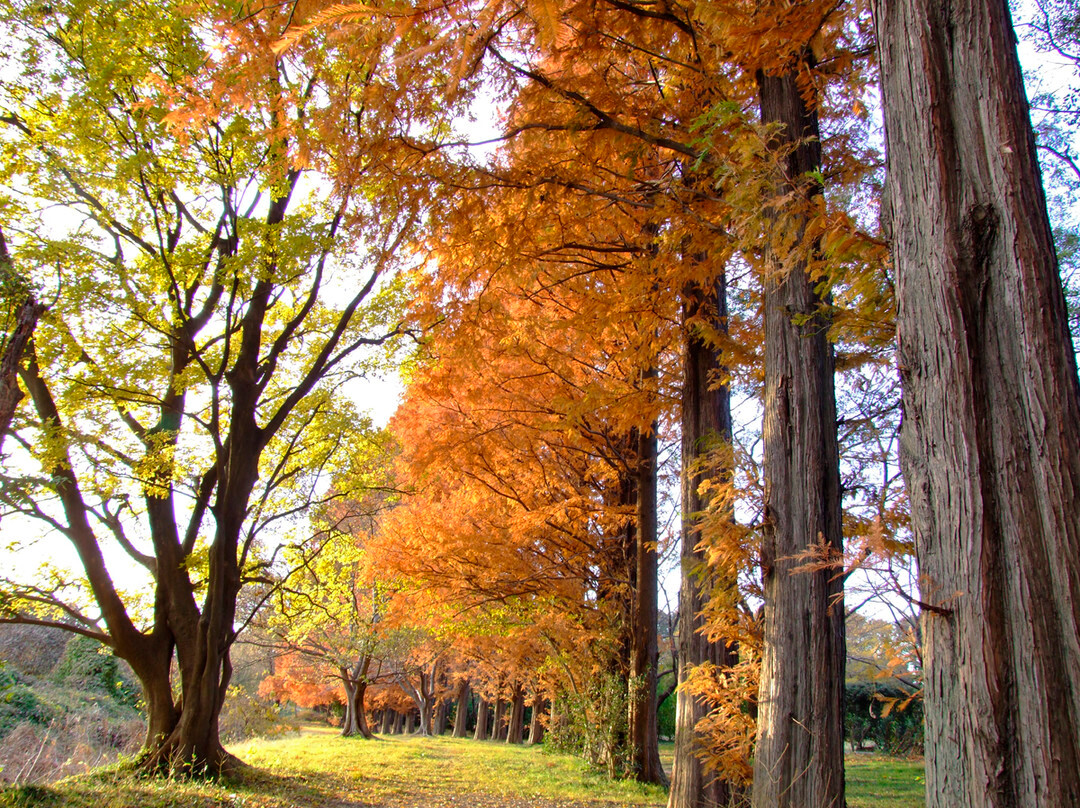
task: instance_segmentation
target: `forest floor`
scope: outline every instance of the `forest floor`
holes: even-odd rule
[[[572,756],[546,753],[535,748],[443,738],[393,737],[369,741],[340,738],[333,729],[309,727],[299,736],[238,744],[230,749],[252,767],[240,777],[223,783],[159,781],[133,778],[113,768],[71,778],[49,786],[26,787],[0,792],[0,808],[275,808],[615,808],[619,806],[665,806],[664,790],[627,781],[612,782]],[[847,778],[850,808],[922,808],[922,763],[860,756],[849,761]]]

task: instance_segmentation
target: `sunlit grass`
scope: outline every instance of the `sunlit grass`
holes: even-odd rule
[[[392,737],[370,741],[340,738],[333,730],[313,729],[298,737],[242,743],[230,749],[252,768],[238,778],[220,784],[164,782],[133,778],[114,769],[69,779],[47,788],[9,790],[0,794],[0,808],[28,808],[39,805],[60,808],[328,808],[443,808],[524,808],[534,806],[662,806],[667,802],[664,790],[631,782],[612,782],[587,767],[584,762],[572,756],[546,753],[539,748],[447,738]]]
[[[547,753],[538,748],[449,738],[389,737],[371,741],[341,738],[333,729],[309,728],[301,736],[245,742],[230,749],[249,766],[240,777],[221,783],[164,781],[136,778],[116,767],[69,779],[52,786],[0,791],[0,808],[287,808],[576,808],[610,806],[665,806],[664,790],[627,781],[611,782],[574,756]],[[923,767],[921,762],[852,754],[846,762],[848,808],[923,808]],[[665,766],[670,768],[671,744],[661,746]]]
[[[925,801],[924,765],[922,761],[884,757],[875,755],[856,754],[847,756],[845,763],[846,794],[849,808],[923,808]]]

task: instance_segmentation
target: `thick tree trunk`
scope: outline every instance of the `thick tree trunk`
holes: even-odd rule
[[[874,7],[883,76],[890,198],[898,293],[899,360],[904,406],[901,451],[922,582],[928,808],[1037,808],[1080,805],[1080,388],[1009,13],[1005,0],[876,0]]]
[[[507,743],[514,744],[522,743],[524,732],[525,695],[521,684],[515,684],[512,691],[511,706],[508,722],[508,729],[506,739]]]
[[[346,696],[345,703],[345,712],[341,736],[348,737],[360,735],[368,740],[373,736],[367,722],[364,703],[367,685],[365,680],[355,680],[350,677],[348,669],[341,669],[342,681]]]
[[[649,431],[638,435],[636,563],[636,580],[632,637],[628,726],[633,776],[642,782],[667,784],[667,778],[660,761],[656,702],[658,651],[657,630],[658,606],[658,569],[656,495],[657,436],[655,423]]]
[[[844,804],[843,734],[844,631],[841,575],[835,565],[842,550],[841,516],[832,349],[827,339],[828,322],[812,281],[805,272],[805,257],[812,252],[798,238],[796,248],[807,251],[799,260],[777,254],[781,247],[769,244],[764,291],[765,343],[764,462],[765,501],[762,554],[765,618],[753,794],[754,808],[842,808]],[[793,71],[781,76],[758,76],[762,122],[784,124],[775,144],[786,151],[785,177],[777,193],[791,194],[811,208],[820,188],[805,185],[821,167],[817,114],[808,109]],[[790,217],[809,216],[809,210],[778,213],[783,232],[804,228]],[[818,561],[817,570],[794,572],[796,567]]]
[[[487,700],[483,697],[479,698],[477,713],[477,721],[474,733],[473,739],[477,741],[483,741],[488,739],[488,731],[487,729],[489,709]]]
[[[709,808],[728,805],[740,788],[715,775],[707,776],[697,753],[699,742],[695,727],[708,711],[706,705],[686,691],[685,685],[692,667],[708,662],[722,667],[736,663],[735,653],[723,643],[710,643],[701,632],[705,621],[701,613],[712,586],[735,587],[734,576],[724,581],[725,571],[711,572],[707,569],[706,551],[698,546],[700,539],[699,518],[710,502],[698,492],[703,479],[731,482],[733,467],[730,449],[732,434],[729,388],[716,386],[721,370],[717,348],[704,336],[709,332],[726,333],[727,324],[726,280],[722,269],[715,289],[708,293],[696,284],[685,289],[683,309],[685,334],[682,404],[682,502],[681,577],[678,630],[678,679],[675,744],[668,808]]]
[[[527,744],[532,745],[538,744],[543,741],[544,729],[543,715],[546,701],[542,693],[537,692],[533,697],[532,704],[532,713]]]
[[[453,737],[458,738],[467,738],[468,713],[468,707],[470,699],[470,688],[467,680],[463,680],[459,683],[456,700]]]
[[[501,696],[496,699],[494,713],[492,732],[493,741],[505,741],[507,732],[506,713],[506,702]]]

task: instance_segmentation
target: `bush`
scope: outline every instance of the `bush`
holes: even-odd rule
[[[855,749],[865,749],[869,741],[875,750],[890,755],[918,754],[922,752],[924,735],[923,704],[919,698],[908,701],[909,693],[897,687],[883,686],[871,684],[848,685],[845,690],[845,736]]]
[[[296,730],[297,726],[292,719],[286,717],[278,704],[261,699],[245,688],[232,686],[228,691],[219,720],[219,731],[223,742],[232,743],[255,737],[272,737]]]
[[[141,697],[141,689],[127,677],[122,676],[117,658],[104,646],[91,638],[76,636],[68,643],[63,656],[53,672],[54,679],[60,684],[80,690],[101,692],[118,703],[131,707],[137,707]]]
[[[632,767],[632,755],[627,743],[628,693],[630,683],[611,673],[592,678],[586,688],[580,694],[568,693],[559,694],[553,704],[551,724],[545,740],[545,749],[583,755],[591,765],[605,770],[612,778],[630,775]]]

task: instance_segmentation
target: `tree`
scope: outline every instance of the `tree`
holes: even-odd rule
[[[23,355],[31,341],[38,320],[45,309],[36,299],[23,277],[16,272],[2,230],[0,230],[0,304],[3,308],[3,326],[0,332],[0,449],[9,430],[16,409],[24,394],[18,384],[18,371]]]
[[[1075,505],[1080,478],[1080,387],[1007,4],[1002,0],[980,0],[951,4],[928,0],[878,0],[873,4],[880,48],[889,178],[886,223],[891,228],[896,266],[900,363],[904,405],[901,451],[922,580],[928,807],[1080,805],[1080,512]]]
[[[339,393],[364,346],[388,344],[398,332],[392,316],[399,287],[388,277],[417,213],[407,203],[370,206],[371,186],[347,186],[319,198],[305,193],[300,180],[315,161],[328,172],[342,153],[317,135],[340,123],[341,108],[318,104],[338,74],[305,69],[262,48],[231,49],[224,42],[263,42],[287,23],[287,14],[270,11],[235,21],[227,9],[207,6],[194,15],[155,4],[77,2],[56,5],[8,4],[3,15],[22,47],[21,75],[3,82],[4,185],[19,201],[18,246],[13,255],[38,284],[50,285],[56,300],[18,368],[33,407],[20,410],[19,441],[28,471],[0,493],[7,514],[31,519],[71,540],[85,573],[84,586],[64,575],[51,583],[5,582],[4,619],[60,625],[100,640],[131,665],[144,689],[149,724],[142,765],[149,770],[221,771],[234,763],[218,741],[217,722],[231,673],[229,649],[248,616],[236,613],[237,594],[251,580],[264,580],[275,561],[271,547],[307,530],[297,516],[321,498],[325,476],[348,465],[359,419]],[[150,599],[118,583],[106,559],[108,546],[118,547],[152,579]],[[49,238],[40,218],[57,204],[71,211],[75,222],[64,236]],[[374,127],[394,113],[386,108],[367,108]],[[180,678],[175,692],[170,669],[175,655]],[[356,115],[347,110],[347,131],[356,132]]]

